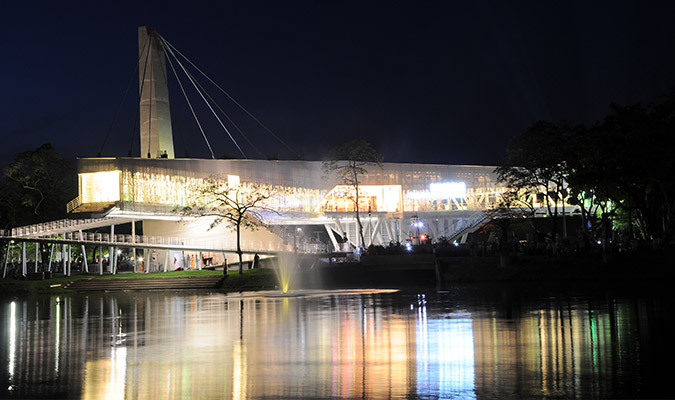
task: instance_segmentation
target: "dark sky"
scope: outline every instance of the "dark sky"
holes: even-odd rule
[[[349,138],[363,137],[385,156],[385,161],[497,165],[503,161],[506,142],[538,119],[594,123],[606,114],[608,103],[652,102],[675,85],[675,2],[634,1],[581,2],[445,1],[371,2],[219,1],[217,5],[192,1],[109,2],[110,6],[56,2],[6,2],[0,10],[2,102],[0,121],[4,142],[0,152],[4,164],[14,154],[50,142],[65,156],[93,156],[98,154],[137,59],[137,26],[155,26],[161,34],[306,159],[321,159],[331,147]],[[173,78],[171,88],[176,156],[209,157],[208,149]],[[138,84],[134,81],[102,155],[126,156],[133,141],[133,156],[140,153],[134,126]],[[243,117],[213,89],[207,89],[263,153],[290,159],[291,154],[266,132]],[[217,157],[238,155],[238,151],[201,104],[199,115]],[[237,140],[250,158],[260,157],[242,138]]]

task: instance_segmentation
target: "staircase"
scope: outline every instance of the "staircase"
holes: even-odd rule
[[[459,241],[460,244],[465,244],[467,239],[468,235],[475,232],[485,225],[486,223],[490,221],[490,217],[481,213],[479,217],[474,219],[466,226],[453,234],[449,239],[450,242]]]
[[[136,290],[184,290],[207,289],[215,289],[219,287],[224,276],[218,275],[210,275],[208,276],[193,276],[145,278],[129,278],[99,279],[95,278],[78,280],[67,285],[63,288],[79,291],[113,291]]]

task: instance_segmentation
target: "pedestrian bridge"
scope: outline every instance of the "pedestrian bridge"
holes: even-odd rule
[[[205,265],[201,253],[222,254],[224,261],[227,254],[237,254],[237,247],[235,242],[223,244],[212,240],[202,240],[189,238],[118,234],[114,234],[114,226],[136,221],[129,218],[107,218],[65,219],[15,228],[9,232],[0,230],[0,241],[6,243],[5,259],[3,265],[3,278],[7,275],[10,254],[16,254],[16,247],[19,247],[20,272],[25,277],[30,270],[38,272],[40,263],[43,271],[52,271],[52,265],[60,260],[64,274],[70,275],[72,257],[71,253],[73,246],[85,255],[87,248],[94,248],[94,259],[99,260],[97,269],[100,274],[104,274],[104,264],[103,249],[107,248],[110,260],[106,262],[108,273],[116,274],[122,248],[146,254],[145,260],[149,260],[148,254],[154,251],[163,251],[165,260],[157,260],[157,264],[154,268],[148,261],[145,270],[165,271],[169,270],[169,252],[187,252],[198,253],[199,257],[194,257],[194,269],[200,269]],[[270,256],[290,250],[278,241],[241,241],[241,252],[249,259],[255,254]],[[45,250],[50,243],[48,255],[39,253],[39,246],[34,246],[34,254],[27,254],[26,243],[43,244]],[[110,233],[94,233],[85,231],[110,227]],[[89,272],[87,257],[82,259],[82,271]],[[138,269],[138,260],[133,257],[134,271]],[[28,266],[30,257],[33,265]]]
[[[142,249],[151,249],[236,253],[236,242],[225,247],[216,245],[215,241],[204,240],[182,237],[150,236],[142,235],[114,234],[114,226],[136,221],[130,218],[103,218],[78,219],[66,219],[13,228],[8,236],[6,232],[1,232],[0,239],[18,242],[51,243],[57,244],[105,247],[118,247]],[[277,242],[242,241],[241,245],[243,254],[274,254],[288,250],[288,248]],[[93,233],[85,231],[105,227],[111,227],[110,233]]]

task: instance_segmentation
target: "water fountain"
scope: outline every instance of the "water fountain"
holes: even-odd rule
[[[280,253],[275,257],[273,262],[274,266],[274,270],[278,279],[280,289],[283,295],[289,295],[289,292],[292,288],[291,284],[294,282],[294,276],[299,269],[301,261],[304,257],[304,254],[292,253],[285,253]]]
[[[349,295],[383,293],[388,293],[397,292],[399,289],[328,289],[316,287],[316,282],[310,282],[308,287],[299,287],[300,283],[304,285],[308,284],[308,279],[306,274],[318,273],[313,264],[309,266],[312,256],[305,253],[283,252],[268,260],[278,279],[279,290],[265,290],[246,292],[230,293],[226,296],[230,299],[271,298],[308,298],[325,296],[330,295]]]

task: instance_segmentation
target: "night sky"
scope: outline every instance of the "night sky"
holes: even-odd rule
[[[384,155],[385,161],[430,163],[499,165],[504,159],[506,143],[538,119],[587,123],[599,121],[607,112],[609,103],[653,102],[675,85],[675,2],[586,2],[498,2],[420,1],[398,2],[278,2],[219,2],[217,6],[192,1],[170,2],[147,1],[140,5],[122,0],[106,7],[60,2],[38,3],[6,1],[0,9],[2,106],[0,120],[3,142],[0,154],[5,165],[12,155],[50,141],[64,157],[94,156],[99,152],[138,57],[137,26],[151,25],[253,114],[306,159],[321,160],[332,146],[352,138],[363,137]],[[174,122],[176,156],[211,157],[174,78],[169,78]],[[134,157],[140,154],[135,120],[138,84],[137,74],[102,153],[106,156],[126,156],[131,145]],[[286,159],[296,157],[210,87],[206,88],[263,154]],[[214,119],[200,104],[198,114],[217,157],[241,156]],[[263,157],[232,131],[249,158]],[[197,105],[198,97],[192,92],[191,101]]]

